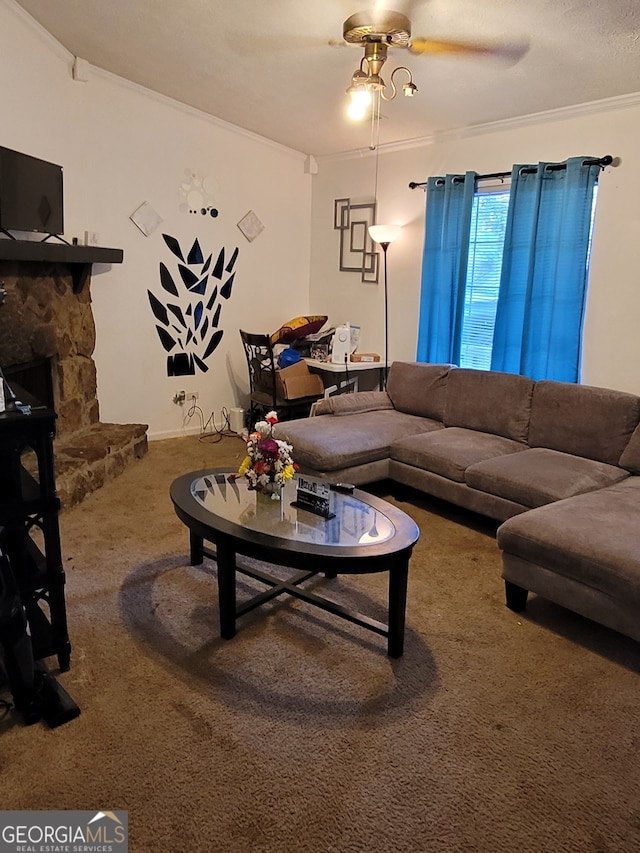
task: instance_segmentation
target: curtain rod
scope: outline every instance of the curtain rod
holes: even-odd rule
[[[584,160],[582,166],[598,165],[602,168],[613,164],[614,158],[610,155],[606,155],[601,158]],[[477,176],[476,180],[501,179],[511,176],[511,171],[499,172],[486,174]],[[556,164],[550,164],[547,168],[551,171],[557,171],[566,168],[566,163],[558,163]],[[408,185],[410,189],[427,186],[427,182],[412,182]],[[537,171],[536,167],[522,169],[522,173],[529,174],[533,174]]]

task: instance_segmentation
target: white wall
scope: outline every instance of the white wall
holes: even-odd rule
[[[311,177],[304,172],[304,155],[218,121],[93,68],[87,83],[72,80],[73,57],[10,0],[0,0],[0,113],[3,117],[0,144],[63,165],[65,189],[65,234],[70,238],[88,230],[100,233],[99,244],[124,249],[123,265],[94,266],[91,290],[97,335],[95,357],[98,373],[98,392],[102,421],[149,423],[149,437],[166,437],[197,428],[197,421],[183,425],[184,410],[172,403],[172,397],[178,389],[197,390],[206,418],[213,411],[219,426],[221,408],[246,404],[247,370],[237,329],[269,333],[292,317],[309,311],[309,280]],[[161,234],[169,233],[189,248],[197,236],[205,255],[240,248],[232,297],[223,303],[220,326],[225,332],[219,348],[206,360],[210,371],[183,378],[167,376],[165,351],[159,343],[146,289],[160,296],[159,264],[162,260],[176,276],[176,258],[168,251]],[[213,177],[217,219],[179,212],[180,186],[187,169]],[[145,237],[129,219],[130,214],[146,200],[165,220],[151,236]],[[247,241],[236,224],[251,209],[266,228],[252,243]]]
[[[640,308],[640,160],[636,143],[640,135],[640,96],[636,95],[569,110],[450,135],[401,150],[380,151],[378,182],[379,221],[405,225],[400,239],[388,249],[390,359],[415,359],[424,221],[424,191],[407,189],[410,181],[423,181],[432,175],[471,170],[487,173],[510,170],[512,164],[563,160],[572,156],[602,156],[608,154],[622,158],[620,166],[603,170],[599,187],[583,345],[582,382],[640,394],[640,336],[637,332]],[[319,174],[315,177],[312,213],[311,311],[329,311],[332,320],[348,320],[361,324],[361,350],[383,351],[383,285],[361,284],[356,273],[339,272],[339,235],[333,228],[333,199],[348,197],[355,202],[371,201],[374,193],[375,159],[369,155],[319,158]],[[404,108],[419,108],[418,99]]]

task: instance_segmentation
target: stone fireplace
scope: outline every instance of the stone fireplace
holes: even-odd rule
[[[146,424],[107,424],[100,421],[94,360],[95,330],[88,275],[80,278],[71,264],[44,261],[0,260],[0,285],[6,293],[0,309],[0,364],[10,385],[20,387],[54,409],[57,415],[57,433],[54,445],[58,493],[64,506],[70,506],[120,473],[132,462],[144,455],[147,449]]]

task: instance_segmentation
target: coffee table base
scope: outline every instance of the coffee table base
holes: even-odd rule
[[[218,568],[219,605],[221,636],[225,639],[231,639],[235,636],[237,619],[259,606],[286,593],[387,638],[387,652],[390,657],[397,658],[403,655],[408,565],[409,560],[397,562],[389,570],[388,625],[301,588],[299,584],[321,573],[327,578],[336,578],[337,572],[299,570],[291,579],[284,580],[247,566],[238,566],[236,561],[237,550],[227,541],[217,541],[216,550],[205,548],[203,538],[190,531],[191,565],[201,565],[204,555],[216,561]],[[267,585],[269,588],[238,607],[236,601],[236,572],[246,575]]]

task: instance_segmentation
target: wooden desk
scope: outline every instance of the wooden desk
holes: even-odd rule
[[[384,385],[384,376],[385,364],[381,362],[350,362],[343,364],[327,362],[306,358],[304,359],[311,372],[315,372],[321,375],[325,388],[324,397],[329,397],[349,390],[355,392],[360,390],[359,378],[367,376],[374,379],[375,390],[380,390]],[[378,373],[372,375],[372,371]]]

